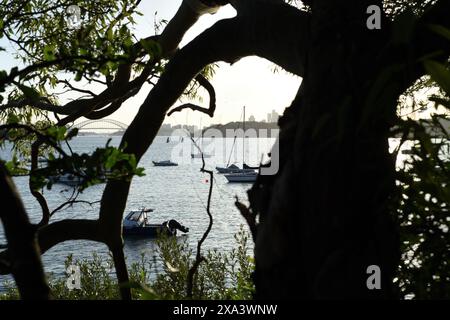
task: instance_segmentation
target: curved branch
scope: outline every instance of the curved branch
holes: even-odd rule
[[[171,116],[174,112],[179,112],[187,108],[189,108],[195,111],[199,111],[204,113],[213,118],[216,107],[216,96],[214,88],[207,78],[200,74],[198,74],[195,79],[200,85],[206,89],[209,95],[209,108],[207,109],[190,103],[184,104],[173,109],[168,112],[166,116]]]
[[[77,219],[75,220],[68,219],[55,222],[40,228],[37,233],[37,241],[41,254],[43,254],[52,247],[60,243],[71,240],[87,240],[101,242],[106,244],[99,231],[100,226],[98,220]],[[0,266],[0,274],[7,274],[11,273],[11,268],[10,264],[2,263]],[[10,250],[8,249],[0,253],[0,260],[6,261],[10,261]]]
[[[59,243],[71,240],[87,240],[100,242],[104,243],[104,239],[100,236],[99,232],[100,226],[98,220],[78,219],[67,219],[52,223],[41,228],[38,232],[38,241],[40,248],[42,254]]]

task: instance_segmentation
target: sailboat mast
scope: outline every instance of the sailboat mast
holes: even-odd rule
[[[245,169],[244,166],[245,168],[245,105],[243,108],[243,161],[242,168]]]

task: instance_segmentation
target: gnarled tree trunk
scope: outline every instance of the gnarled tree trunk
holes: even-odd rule
[[[374,1],[325,1],[315,0],[309,26],[310,31],[305,64],[305,76],[297,97],[280,121],[280,172],[274,177],[262,177],[249,193],[253,211],[261,213],[255,250],[257,298],[393,298],[392,279],[399,258],[396,231],[388,208],[389,198],[394,186],[394,162],[388,152],[388,130],[396,111],[396,99],[388,98],[383,105],[374,106],[368,99],[372,88],[382,69],[380,54],[385,45],[387,30],[368,30],[366,10]],[[366,284],[368,278],[367,267],[375,264],[381,268],[381,290],[369,290]]]

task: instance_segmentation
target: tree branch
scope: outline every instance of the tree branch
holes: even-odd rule
[[[174,108],[167,113],[167,116],[171,116],[174,112],[179,112],[187,108],[189,108],[195,111],[199,111],[204,113],[213,118],[216,107],[216,96],[214,88],[207,78],[200,74],[199,74],[194,78],[200,85],[206,89],[209,95],[209,108],[207,109],[190,103],[184,104],[175,108]]]
[[[210,184],[209,188],[206,211],[209,219],[208,226],[204,233],[202,237],[198,242],[197,246],[196,259],[191,267],[188,272],[187,279],[187,286],[186,293],[188,298],[192,298],[193,294],[193,279],[200,265],[205,259],[202,255],[201,250],[202,245],[208,236],[212,228],[213,222],[213,218],[210,210],[211,206],[211,202],[213,186],[213,172],[205,169],[205,162],[203,152],[193,138],[193,137],[190,133],[190,138],[195,147],[197,148],[200,153],[202,157],[202,166],[200,172],[209,174],[210,179],[209,180]]]

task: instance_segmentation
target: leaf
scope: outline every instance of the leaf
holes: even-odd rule
[[[424,66],[427,72],[435,82],[437,82],[440,87],[449,95],[450,95],[450,73],[448,69],[442,64],[434,61],[425,61]]]
[[[26,86],[22,84],[18,84],[19,89],[23,92],[25,96],[33,101],[35,101],[39,99],[40,97],[40,95],[38,91],[30,87]]]
[[[450,30],[440,25],[439,25],[431,24],[433,25],[429,25],[429,28],[436,33],[442,36],[448,40],[450,41]]]
[[[155,56],[159,56],[162,54],[162,50],[160,44],[157,42],[153,40],[149,39],[141,39],[140,42],[145,51],[151,55]]]
[[[12,113],[11,112],[8,116],[7,121],[8,124],[15,124],[19,123],[20,120],[18,116]]]
[[[106,38],[111,41],[113,40],[113,32],[112,28],[108,28],[108,29],[106,33]]]
[[[37,90],[22,84],[18,84],[19,89],[22,91],[25,96],[33,101],[39,100],[40,96],[41,96]]]
[[[50,61],[55,60],[55,51],[53,46],[47,45],[44,48],[43,53],[45,62],[46,61]]]
[[[79,71],[79,72],[76,73],[74,80],[78,82],[79,81],[83,78],[82,77],[83,73]]]
[[[67,128],[65,127],[52,126],[47,129],[47,134],[52,137],[56,140],[63,140],[67,131]]]

